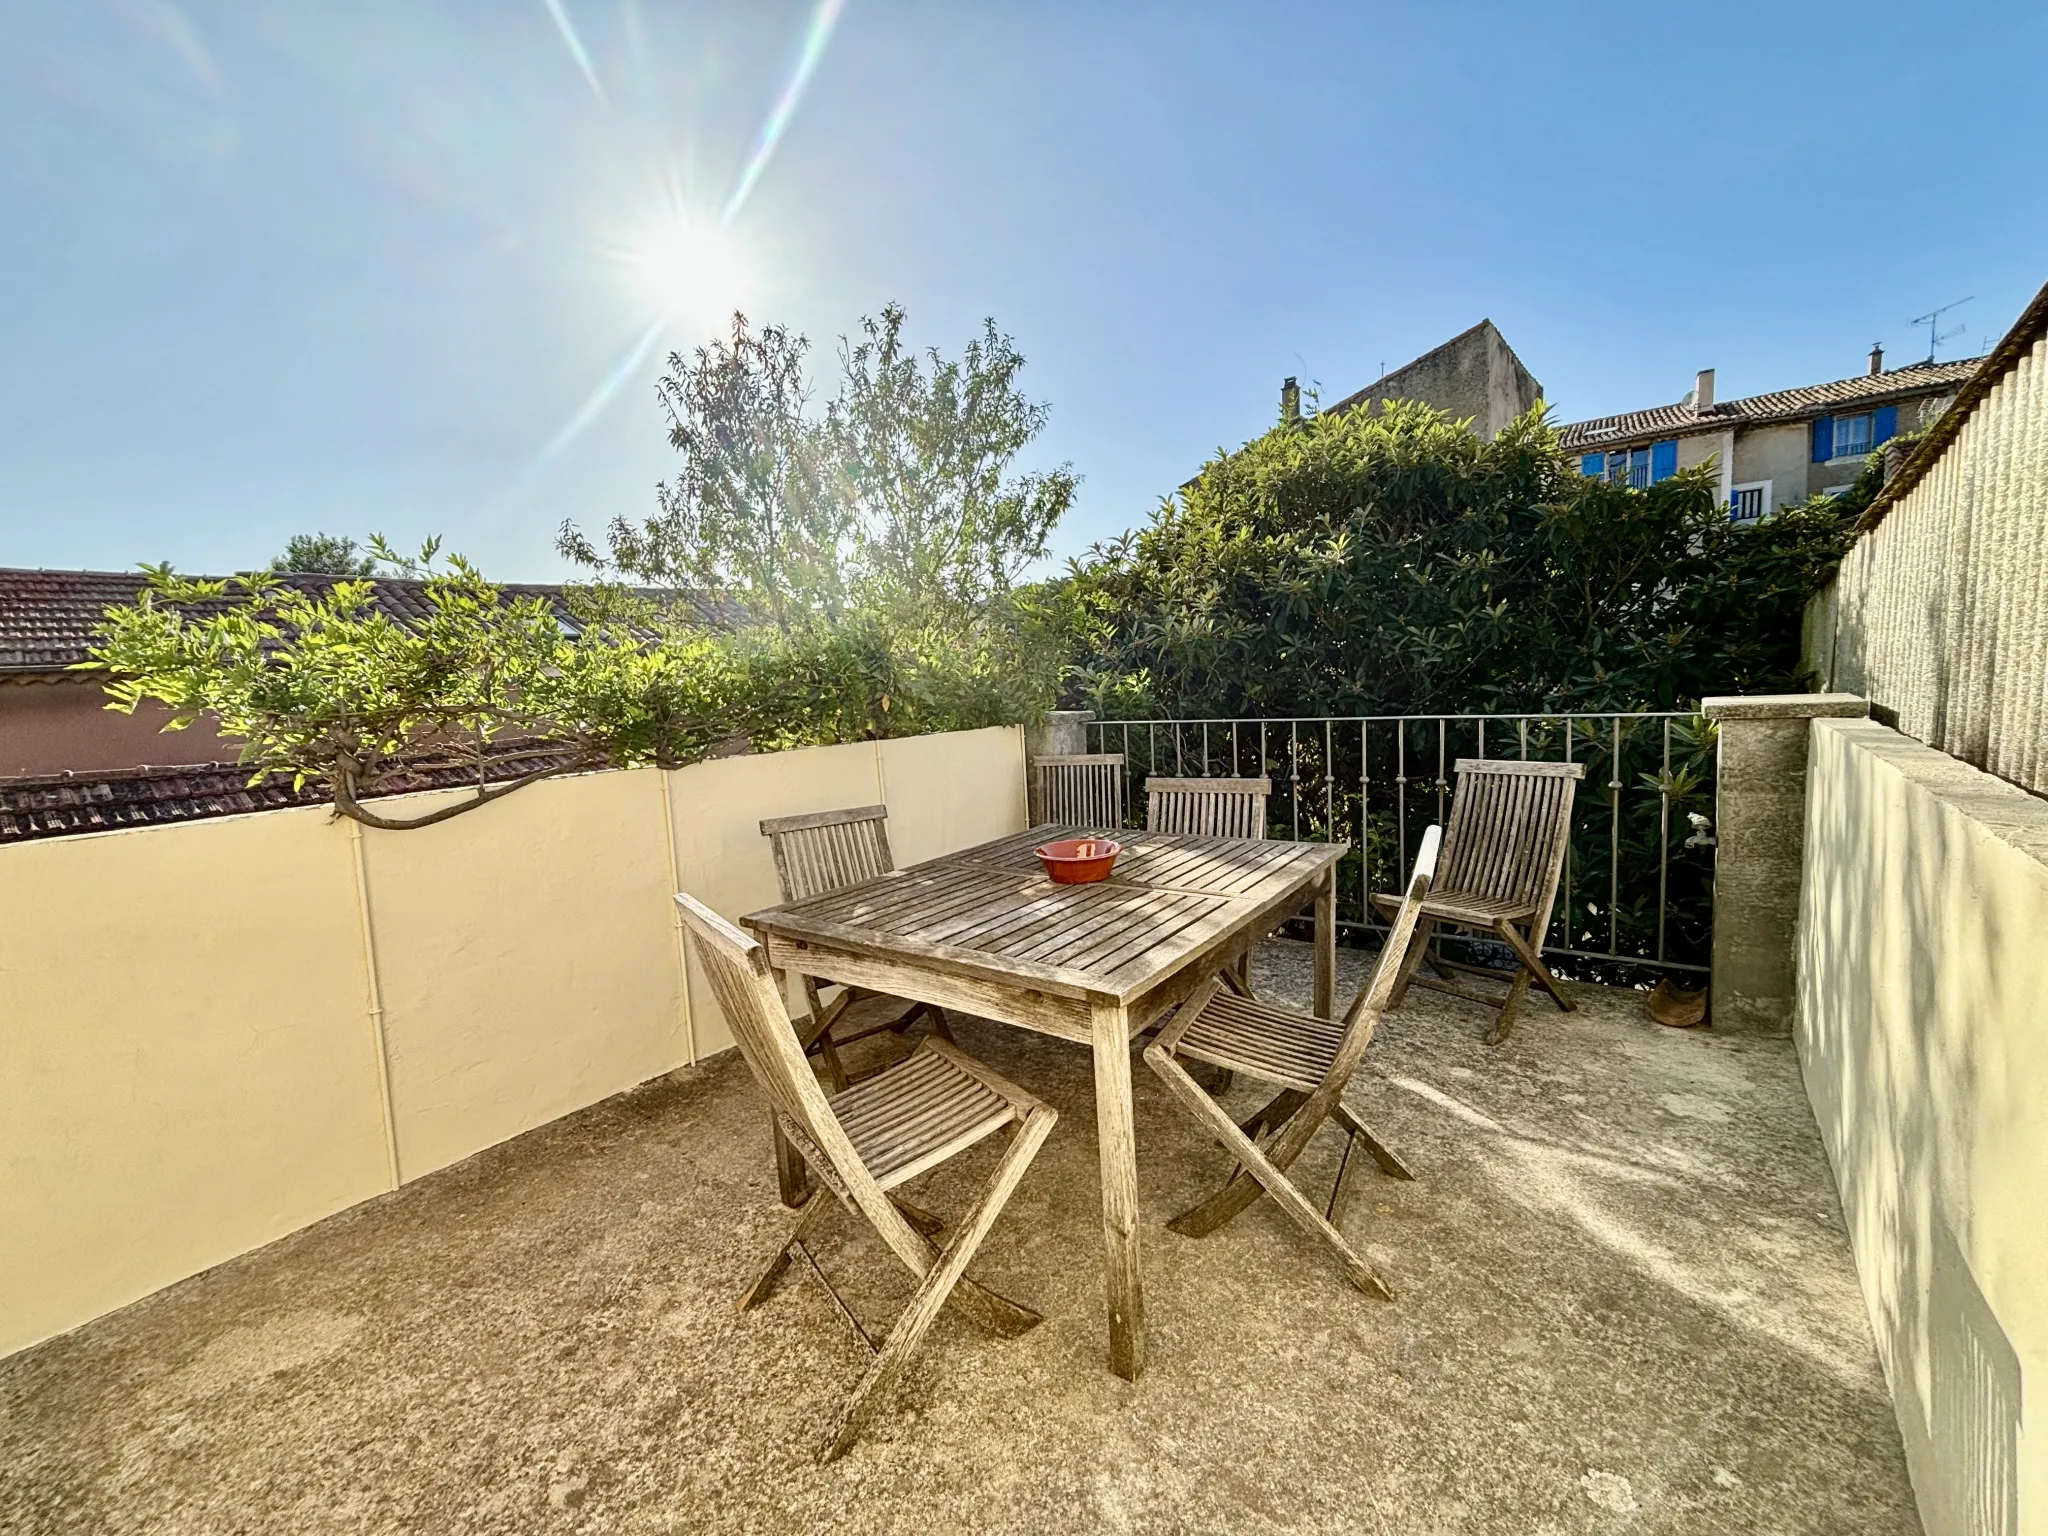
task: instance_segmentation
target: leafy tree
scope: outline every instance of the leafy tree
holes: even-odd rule
[[[659,491],[657,514],[643,520],[613,519],[602,550],[574,524],[563,525],[559,548],[578,563],[658,586],[696,586],[730,597],[746,612],[782,625],[886,612],[916,628],[999,622],[1014,580],[1045,552],[1049,531],[1071,503],[1077,480],[1068,468],[1014,475],[1010,466],[1045,426],[1048,408],[1025,397],[1017,385],[1025,359],[990,320],[958,359],[912,351],[903,343],[904,312],[893,306],[861,324],[861,340],[842,344],[840,391],[822,411],[812,411],[802,375],[808,341],[778,326],[754,329],[736,313],[730,335],[685,357],[673,353],[659,391],[682,467]]]
[[[822,426],[837,487],[847,502],[856,536],[852,554],[858,580],[874,600],[969,621],[1004,601],[1021,572],[1045,555],[1050,532],[1070,506],[1078,483],[1068,467],[1011,477],[1009,466],[1047,425],[1049,407],[1024,397],[1017,382],[1026,360],[989,319],[956,362],[931,349],[922,358],[903,344],[904,311],[893,305],[861,323],[862,340],[842,345],[842,388]]]
[[[288,542],[285,551],[271,562],[270,571],[282,573],[308,573],[360,577],[373,576],[378,566],[374,555],[359,551],[353,538],[322,533],[294,535]]]
[[[1702,466],[1643,490],[1586,477],[1561,455],[1540,411],[1522,417],[1488,443],[1428,406],[1397,401],[1378,414],[1350,412],[1286,424],[1210,464],[1180,498],[1163,504],[1148,526],[1095,551],[1068,576],[1063,601],[1084,618],[1076,690],[1102,707],[1220,716],[1683,709],[1704,694],[1796,687],[1802,606],[1838,562],[1850,536],[1840,511],[1823,503],[1792,508],[1756,527],[1734,526],[1717,505],[1713,472]]]
[[[730,337],[671,363],[660,394],[683,468],[661,488],[655,517],[612,522],[603,552],[566,524],[560,546],[602,578],[570,593],[579,633],[567,633],[546,601],[509,596],[459,557],[437,566],[435,545],[408,561],[374,538],[359,573],[384,565],[422,579],[428,617],[400,624],[375,607],[370,579],[302,591],[269,572],[203,583],[157,568],[134,606],[111,610],[92,665],[112,672],[112,707],[133,710],[144,697],[169,704],[176,729],[209,715],[225,735],[240,737],[255,779],[278,773],[329,788],[338,811],[377,828],[416,828],[474,809],[541,777],[590,767],[686,763],[736,733],[765,749],[965,728],[1032,718],[1050,704],[1069,649],[1062,610],[1011,590],[1073,494],[1071,473],[1011,476],[1008,466],[1046,419],[1015,387],[1023,359],[990,325],[957,362],[904,350],[894,308],[843,353],[844,392],[823,414],[809,412],[802,376],[803,338],[735,316]],[[362,802],[431,768],[475,767],[475,795],[417,818],[385,817]],[[682,586],[728,598],[735,621],[707,631]],[[354,545],[331,539],[302,558],[332,565]],[[523,761],[531,770],[496,784],[487,778]]]
[[[778,325],[752,330],[745,316],[735,312],[729,339],[698,348],[690,359],[673,352],[657,392],[682,469],[657,489],[658,513],[644,520],[614,518],[606,531],[608,548],[601,552],[580,529],[565,521],[558,542],[563,554],[588,567],[625,574],[659,586],[689,586],[734,599],[754,615],[786,624],[796,616],[839,613],[844,599],[843,544],[850,529],[846,509],[830,483],[825,438],[808,412],[803,363],[809,343]]]
[[[726,650],[704,634],[650,633],[657,616],[617,592],[593,594],[580,634],[569,635],[544,599],[507,595],[459,556],[437,566],[431,542],[416,562],[397,557],[378,539],[370,547],[377,556],[424,579],[425,618],[401,624],[373,605],[373,581],[349,578],[317,592],[297,588],[266,572],[215,581],[186,580],[165,567],[145,568],[149,582],[133,605],[110,609],[90,667],[110,671],[110,707],[131,711],[146,697],[170,706],[174,730],[211,716],[224,734],[240,738],[253,783],[275,773],[328,788],[339,812],[371,826],[400,830],[429,825],[479,807],[540,778],[597,766],[687,762],[734,729],[742,670]],[[363,798],[427,769],[476,768],[478,787],[473,797],[412,818],[388,817],[364,807]],[[525,761],[535,766],[509,780],[486,784],[486,762],[498,772]]]
[[[1703,694],[1797,690],[1801,612],[1849,542],[1843,507],[1819,501],[1788,509],[1757,527],[1734,526],[1718,503],[1714,471],[1700,467],[1643,490],[1584,477],[1561,453],[1539,409],[1487,442],[1429,407],[1396,402],[1379,414],[1352,412],[1287,422],[1236,452],[1221,455],[1144,527],[1094,551],[1047,595],[1070,616],[1076,656],[1069,693],[1110,719],[1610,712],[1692,709]],[[1526,730],[1534,756],[1570,755],[1588,770],[1575,821],[1573,861],[1585,888],[1561,913],[1571,947],[1676,955],[1703,960],[1711,913],[1709,856],[1683,847],[1688,810],[1708,811],[1715,736],[1705,721],[1650,727],[1538,718],[1489,737],[1496,756]],[[1285,734],[1289,779],[1281,793],[1303,834],[1354,837],[1367,810],[1361,729]],[[1383,787],[1369,805],[1374,868],[1346,870],[1345,887],[1398,888],[1399,811]],[[1433,772],[1438,736],[1386,723],[1375,728],[1382,786],[1403,738],[1412,774]],[[1183,770],[1181,752],[1236,751],[1228,732],[1172,739],[1169,771],[1242,772],[1227,760]],[[1427,789],[1407,795],[1407,847],[1437,806]],[[1476,731],[1452,726],[1451,758],[1474,750]]]

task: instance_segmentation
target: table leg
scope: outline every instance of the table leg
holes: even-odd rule
[[[1336,885],[1336,866],[1332,865],[1319,879],[1315,900],[1314,1014],[1324,1019],[1333,1017],[1335,991],[1337,890]]]
[[[1100,997],[1094,1001],[1091,1020],[1106,1256],[1106,1294],[1109,1317],[1111,1370],[1126,1380],[1137,1380],[1145,1367],[1145,1350],[1142,1281],[1138,1234],[1138,1203],[1128,1013],[1122,1004]]]

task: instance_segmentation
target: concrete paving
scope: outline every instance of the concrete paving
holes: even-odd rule
[[[12,1533],[1017,1531],[1482,1533],[1918,1532],[1902,1454],[1847,1253],[1843,1224],[1788,1042],[1660,1029],[1631,992],[1586,987],[1575,1016],[1533,999],[1517,1039],[1490,1050],[1478,1011],[1419,992],[1384,1028],[1350,1099],[1421,1175],[1403,1184],[1367,1170],[1348,1229],[1400,1293],[1392,1304],[1363,1297],[1269,1203],[1201,1242],[1162,1226],[1227,1171],[1141,1065],[1136,1075],[1151,1366],[1135,1386],[1106,1372],[1090,1067],[1084,1049],[968,1020],[962,1042],[1060,1107],[1063,1118],[987,1247],[980,1273],[1048,1318],[1025,1338],[999,1342],[945,1318],[895,1404],[844,1462],[817,1464],[824,1429],[865,1359],[814,1285],[790,1282],[766,1309],[741,1317],[732,1303],[780,1229],[760,1098],[730,1055],[591,1108],[0,1363],[0,1529]],[[877,1243],[835,1220],[820,1255],[870,1321],[886,1322],[909,1288]],[[986,1146],[910,1191],[943,1215],[963,1211],[995,1156]],[[1261,955],[1257,981],[1270,995],[1305,995],[1305,951],[1279,943]],[[1303,1183],[1326,1189],[1339,1143],[1331,1132],[1304,1159]]]

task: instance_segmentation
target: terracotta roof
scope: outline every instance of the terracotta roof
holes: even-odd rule
[[[53,671],[86,660],[89,646],[106,607],[131,603],[147,582],[139,572],[0,569],[0,671]],[[374,577],[373,603],[396,620],[403,622],[426,617],[425,583],[415,578]],[[544,597],[561,618],[570,618],[563,584],[499,583],[507,594]],[[729,620],[730,609],[702,593],[675,593],[691,604],[707,625]],[[317,575],[283,575],[280,580],[302,590],[321,591],[343,578]],[[216,611],[226,604],[196,604],[193,612]]]
[[[1722,431],[1732,427],[1798,420],[1853,406],[1872,406],[1927,395],[1960,386],[1976,372],[1983,359],[1971,359],[1956,362],[1912,365],[1879,373],[1721,402],[1701,412],[1686,404],[1673,404],[1560,426],[1560,446],[1567,452],[1586,452],[1658,438]]]
[[[311,786],[295,791],[289,778],[272,778],[252,788],[249,767],[235,762],[142,768],[111,772],[0,779],[0,844],[43,838],[172,823],[295,806],[326,804],[330,797]],[[474,769],[432,769],[400,781],[385,781],[384,795],[475,784]],[[549,764],[566,765],[572,758],[567,750],[550,759],[525,748],[517,759],[486,766],[485,779],[498,782]]]

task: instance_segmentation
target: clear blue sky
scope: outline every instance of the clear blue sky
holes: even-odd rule
[[[2036,3],[1723,5],[895,3],[692,5],[653,0],[415,0],[282,6],[182,0],[0,0],[0,564],[222,570],[262,563],[295,531],[382,532],[409,544],[434,531],[505,579],[557,577],[556,524],[645,512],[671,458],[651,389],[665,350],[699,341],[732,302],[809,333],[828,362],[836,336],[892,299],[908,307],[914,338],[955,350],[985,314],[1016,336],[1053,420],[1038,454],[1086,477],[1061,553],[1132,525],[1210,452],[1264,429],[1286,373],[1337,397],[1490,315],[1568,419],[1675,400],[1711,365],[1723,398],[1858,373],[1873,339],[1900,361],[1925,348],[1909,317],[1970,294],[1944,358],[1981,352],[2048,275],[2048,98],[2033,82],[2048,47],[2048,8]],[[758,149],[806,54],[814,64],[765,154]]]

